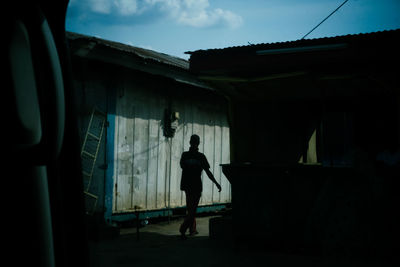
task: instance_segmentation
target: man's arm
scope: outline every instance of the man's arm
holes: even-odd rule
[[[205,168],[207,169],[204,169],[206,173],[210,180],[214,182],[218,189],[218,192],[221,192],[221,187],[219,183],[218,183],[213,175],[209,169],[210,168]]]

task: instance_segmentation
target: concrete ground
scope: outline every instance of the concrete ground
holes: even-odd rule
[[[228,240],[214,240],[209,238],[208,233],[208,224],[210,217],[197,218],[197,226],[199,234],[184,240],[180,240],[178,229],[183,220],[182,218],[173,220],[169,223],[165,222],[154,224],[150,224],[145,227],[140,229],[140,239],[137,241],[136,228],[124,228],[120,229],[120,236],[115,239],[90,243],[91,259],[92,266],[110,266],[114,267],[125,266],[144,266],[148,267],[157,266],[172,266],[176,267],[215,266],[221,267],[228,266],[316,266],[391,266],[381,262],[353,260],[324,259],[320,257],[314,256],[263,250],[264,249],[235,248],[233,242]],[[256,234],[256,229],[251,229],[248,234]]]

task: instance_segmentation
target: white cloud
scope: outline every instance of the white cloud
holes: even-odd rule
[[[153,6],[158,6],[161,10],[174,19],[180,24],[196,27],[208,27],[218,25],[222,25],[236,28],[242,24],[243,20],[240,16],[228,10],[224,10],[219,8],[215,9],[210,9],[210,5],[208,0],[146,0],[146,3]]]
[[[94,12],[104,14],[109,14],[111,11],[111,1],[109,0],[89,0],[88,2],[90,9]]]
[[[131,15],[137,13],[137,0],[88,0],[87,3],[89,9],[93,12],[103,14],[110,14],[114,12],[124,16]]]
[[[207,27],[217,25],[224,25],[228,26],[232,28],[236,28],[240,26],[243,21],[241,17],[228,10],[219,9],[215,9],[210,11],[205,10],[201,10],[191,14],[187,12],[182,12],[179,17],[178,20],[179,23],[195,27]]]
[[[114,0],[114,4],[118,11],[121,15],[131,15],[137,13],[137,1],[135,0]]]
[[[95,13],[106,14],[116,14],[122,16],[137,16],[147,12],[156,11],[161,12],[161,15],[166,16],[173,20],[179,24],[194,27],[227,26],[233,28],[239,27],[243,22],[242,17],[229,10],[218,8],[212,9],[208,0],[144,0],[140,1],[136,0],[87,0],[87,6],[89,10]]]

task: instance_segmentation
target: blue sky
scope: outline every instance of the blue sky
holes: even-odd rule
[[[345,0],[70,0],[66,22],[66,30],[146,48],[184,58],[189,58],[183,52],[201,49],[219,48],[252,44],[291,41],[299,39],[315,26]],[[306,38],[316,38],[350,34],[366,33],[400,28],[400,0],[349,0],[344,6]]]

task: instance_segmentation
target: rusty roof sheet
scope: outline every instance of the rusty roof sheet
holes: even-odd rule
[[[213,55],[225,53],[232,53],[241,52],[252,51],[260,49],[270,49],[289,48],[301,46],[316,45],[324,44],[329,43],[336,43],[351,40],[361,40],[371,38],[383,37],[388,38],[399,36],[400,32],[400,29],[393,30],[387,30],[368,33],[351,34],[331,37],[316,38],[310,39],[302,39],[291,41],[268,43],[252,44],[248,45],[227,47],[225,48],[210,49],[204,50],[188,51],[184,54],[197,55],[201,55],[205,54],[209,55]]]
[[[103,39],[92,36],[85,35],[71,32],[67,32],[67,38],[70,40],[86,39],[87,40],[93,41],[98,44],[101,44],[105,46],[138,56],[144,59],[151,60],[163,64],[169,65],[183,69],[188,70],[189,68],[189,63],[187,60],[177,57],[158,52],[151,50],[133,46],[113,41]]]

